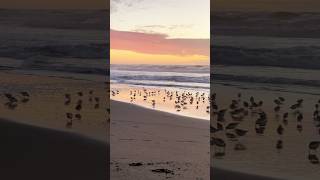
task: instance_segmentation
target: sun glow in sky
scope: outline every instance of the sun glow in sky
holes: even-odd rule
[[[156,62],[156,64],[164,64],[162,65],[169,64],[181,64],[181,62],[183,62],[187,64],[204,64],[202,65],[208,64],[208,57],[203,55],[194,55],[182,56],[178,55],[154,54],[141,53],[128,50],[119,50],[111,49],[110,54],[111,59],[117,59],[117,64],[128,64],[128,61],[130,61],[130,64],[154,64],[151,62]]]
[[[110,35],[111,55],[111,63],[114,64],[209,64],[210,44],[210,0],[161,0],[157,1],[147,0],[111,0],[111,19],[110,23],[111,29]]]

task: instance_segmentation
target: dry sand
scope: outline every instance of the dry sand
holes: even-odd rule
[[[176,115],[149,109],[121,102],[111,101],[111,123],[110,127],[111,163],[111,179],[123,180],[136,179],[142,180],[159,179],[174,179],[189,180],[201,179],[205,180],[209,179],[210,168],[209,125],[209,121],[205,120],[195,119]],[[166,173],[151,171],[159,169],[170,170]],[[132,163],[142,163],[140,164],[130,164]]]
[[[227,169],[214,168],[213,170],[211,167],[211,175],[210,179],[215,180],[281,180],[279,179],[273,178],[265,176],[261,176],[257,175],[243,173],[235,171],[225,170]]]
[[[47,180],[69,180],[73,179],[78,180],[106,180],[108,176],[107,165],[107,147],[105,143],[71,133],[54,130],[16,123],[11,121],[0,119],[0,139],[1,143],[0,154],[0,165],[1,179],[20,180],[20,179]]]
[[[243,176],[247,174],[248,177],[255,177],[255,179],[270,177],[292,180],[313,180],[318,178],[320,174],[319,169],[319,164],[313,164],[308,161],[308,145],[311,141],[315,141],[319,140],[318,128],[315,127],[316,123],[313,120],[313,116],[314,106],[319,99],[319,95],[306,94],[283,91],[273,91],[262,89],[242,89],[235,87],[222,86],[218,84],[214,84],[214,89],[217,94],[217,103],[220,109],[228,108],[232,99],[237,99],[237,93],[241,92],[243,100],[248,101],[251,96],[255,97],[256,101],[264,101],[262,109],[267,115],[268,121],[264,135],[257,135],[254,127],[257,117],[249,115],[239,124],[239,128],[248,130],[246,136],[239,138],[239,141],[233,141],[225,137],[224,132],[216,133],[216,137],[224,139],[226,143],[226,155],[221,158],[214,158],[212,152],[211,162],[214,168],[220,168],[216,171],[213,170],[212,177],[214,179],[225,180],[242,179],[238,175]],[[293,111],[288,108],[300,98],[304,99],[303,105],[300,110],[303,114],[304,119],[301,121],[302,129],[300,133],[297,129],[298,123]],[[279,113],[281,117],[277,119],[276,114],[274,111],[275,104],[273,101],[280,96],[286,99]],[[243,151],[234,151],[234,145],[239,142],[245,145],[247,149]],[[287,126],[283,123],[282,116],[285,111],[289,113]],[[283,141],[283,148],[280,150],[275,149],[278,138]],[[284,128],[284,134],[279,137],[277,130],[280,123]],[[232,122],[228,110],[227,112],[225,125]],[[212,125],[215,126],[217,122],[216,118],[215,120],[211,120]],[[235,178],[231,178],[233,174],[238,174]],[[319,150],[315,154],[319,156]],[[225,176],[221,176],[226,171]]]
[[[101,82],[97,82],[71,78],[66,78],[41,74],[26,73],[10,71],[2,71],[0,81],[0,140],[1,144],[0,153],[0,175],[1,179],[19,180],[22,179],[45,180],[101,180],[109,179],[108,171],[109,167],[109,156],[107,132],[108,128],[106,109],[106,91]],[[66,112],[77,113],[74,109],[75,103],[79,98],[75,94],[80,91],[84,91],[83,102],[83,109],[79,112],[83,115],[81,120],[74,121],[72,128],[66,128]],[[20,99],[19,92],[26,91],[30,93],[30,101],[26,103],[19,102],[15,109],[8,109],[5,104],[7,100],[2,93],[10,93]],[[90,104],[87,100],[88,96],[87,91],[94,88],[94,96],[100,97],[101,101],[99,109],[93,108],[94,104]],[[64,105],[64,93],[70,93],[74,99],[68,107]]]
[[[94,139],[98,139],[102,141],[106,141],[107,117],[106,107],[108,106],[106,101],[107,97],[106,87],[103,82],[98,82],[74,77],[82,76],[75,74],[57,74],[49,72],[28,72],[0,71],[0,117],[18,122],[47,128],[76,133],[87,136]],[[7,99],[4,95],[4,93],[10,93],[20,100],[21,98],[20,92],[27,91],[30,95],[30,100],[26,103],[19,102],[17,107],[13,110],[9,109],[5,106]],[[66,128],[66,121],[67,123],[66,113],[81,114],[82,118],[80,121],[74,120],[72,128]],[[89,93],[90,89],[94,91],[92,98],[100,97],[99,108],[95,108],[95,102],[89,102]],[[72,99],[70,105],[65,105],[65,95],[66,93],[70,94]],[[74,110],[79,100],[82,100],[82,107],[81,111]],[[80,97],[76,94],[82,91],[84,96]]]

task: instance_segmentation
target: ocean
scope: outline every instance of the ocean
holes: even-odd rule
[[[236,87],[243,90],[247,89],[258,90],[264,90],[278,92],[284,92],[300,94],[320,95],[320,71],[312,69],[287,68],[266,66],[235,66],[215,65],[213,68],[213,72],[211,77],[211,81],[213,85],[213,91],[214,89],[214,84],[218,84],[224,86],[231,86]]]
[[[217,84],[227,86],[233,86],[242,89],[268,90],[272,91],[289,92],[303,94],[320,95],[320,71],[312,69],[287,68],[267,66],[243,66],[221,65],[212,65],[211,80],[212,85]],[[193,66],[171,65],[111,65],[110,72],[111,84],[124,84],[138,86],[161,87],[165,87],[185,89],[192,89],[207,92],[210,88],[210,66],[202,65]]]
[[[124,84],[136,86],[160,87],[175,88],[208,92],[210,88],[210,67],[205,65],[192,65],[188,66],[176,65],[111,65],[110,72],[111,84]]]

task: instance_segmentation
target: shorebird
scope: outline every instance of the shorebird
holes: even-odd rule
[[[23,103],[26,103],[30,101],[30,99],[28,98],[24,98],[20,101]]]
[[[69,94],[65,94],[65,98],[67,99],[71,99],[71,95]]]
[[[66,106],[70,104],[71,102],[71,95],[69,94],[65,94],[65,103],[64,103]]]
[[[73,120],[73,114],[71,113],[66,113],[67,120],[66,124],[66,128],[72,128],[73,123],[72,118]]]
[[[283,148],[283,141],[282,140],[278,140],[276,146],[277,149],[279,150]]]
[[[277,129],[278,136],[279,135],[283,135],[284,129],[282,126],[283,125],[279,125]]]
[[[308,157],[309,161],[313,164],[319,164],[319,157],[318,159],[317,155],[313,154],[309,154]]]
[[[278,106],[282,105],[282,101],[278,100],[280,99],[276,99],[275,98],[274,103]]]
[[[301,133],[303,129],[302,124],[297,124],[297,130]]]
[[[219,110],[217,113],[217,120],[220,122],[224,122],[225,120],[225,118],[224,117],[227,110],[228,109],[221,109],[223,110]]]
[[[20,92],[22,96],[26,97],[30,97],[30,94],[28,92],[24,91],[22,92]]]
[[[226,132],[226,134],[225,134],[227,138],[233,141],[234,140],[236,140],[237,136],[236,135],[232,133]]]
[[[286,99],[282,97],[278,97],[278,99],[282,102],[286,101],[284,100]]]
[[[320,141],[311,141],[308,146],[309,148],[309,150],[317,150],[320,146]]]
[[[239,136],[245,136],[247,134],[248,130],[236,129],[235,128],[235,133]]]
[[[80,103],[78,103],[75,108],[78,112],[79,111],[82,109],[82,104]]]
[[[78,92],[78,94],[77,92],[78,96],[82,97],[83,96],[83,92]]]
[[[300,112],[297,117],[297,121],[300,122],[303,120],[303,116]]]
[[[66,124],[66,128],[72,128],[73,125],[73,121],[72,120],[68,120]]]
[[[81,114],[75,114],[75,118],[78,120],[81,120],[82,118]]]
[[[66,113],[66,117],[69,119],[72,119],[73,118],[73,114],[71,113]]]
[[[240,143],[236,143],[238,144],[235,144],[234,150],[237,151],[242,151],[247,149],[246,146]]]
[[[274,110],[277,114],[280,110],[280,106],[279,105],[275,107]]]
[[[211,142],[213,142],[211,144],[215,145],[224,149],[225,149],[226,145],[225,141],[219,138],[211,138]]]
[[[229,123],[226,127],[226,129],[231,130],[229,129],[234,129],[240,124],[238,123]]]
[[[4,94],[8,100],[9,101],[12,103],[17,103],[18,102],[17,98],[15,98],[12,94],[6,93]]]
[[[248,108],[249,107],[249,103],[245,101],[244,100],[243,105],[244,107]]]
[[[6,105],[8,109],[12,110],[17,109],[15,108],[19,105],[17,103],[13,102],[7,102],[6,104],[5,102],[5,107]]]

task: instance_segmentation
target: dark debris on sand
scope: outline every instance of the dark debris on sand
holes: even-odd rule
[[[174,171],[167,169],[161,168],[159,169],[155,169],[151,170],[152,172],[157,173],[161,173],[170,174],[174,175]]]
[[[130,163],[129,166],[142,166],[144,164],[140,162],[137,163]]]

